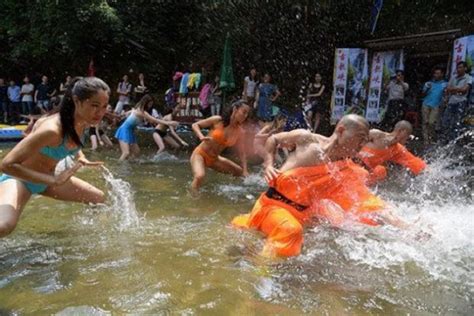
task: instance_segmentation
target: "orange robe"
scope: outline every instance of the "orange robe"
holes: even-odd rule
[[[303,226],[315,218],[326,219],[336,226],[342,223],[347,213],[351,213],[362,222],[371,225],[377,225],[377,222],[371,219],[372,212],[380,210],[384,207],[384,202],[379,198],[371,193],[365,184],[368,175],[367,171],[350,160],[345,160],[309,167],[302,167],[293,169],[283,173],[272,183],[272,187],[286,198],[302,206],[307,206],[303,210],[299,210],[280,199],[270,198],[264,192],[258,199],[251,213],[235,217],[232,222],[233,225],[242,228],[251,228],[263,232],[267,238],[263,253],[267,256],[295,256],[300,253],[303,242]]]
[[[360,158],[367,167],[371,170],[368,182],[370,184],[380,181],[386,178],[387,174],[387,169],[383,166],[387,162],[392,162],[403,166],[411,171],[415,175],[417,175],[423,171],[426,167],[426,163],[420,158],[415,156],[407,150],[405,146],[398,143],[384,149],[376,149],[365,146],[362,149],[359,154]]]

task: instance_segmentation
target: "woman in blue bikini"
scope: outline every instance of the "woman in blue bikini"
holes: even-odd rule
[[[141,122],[147,121],[155,125],[160,124],[168,126],[176,127],[179,123],[175,121],[164,120],[155,118],[146,111],[153,106],[153,99],[148,93],[136,104],[135,108],[127,113],[128,117],[127,118],[116,131],[115,136],[119,142],[121,152],[120,161],[127,160],[130,155],[137,157],[140,151],[135,134],[135,129]]]
[[[82,145],[81,139],[86,128],[99,123],[104,115],[109,99],[110,89],[107,84],[98,78],[92,77],[89,78],[77,78],[73,80],[62,101],[59,112],[51,115],[37,122],[32,132],[12,149],[5,157],[1,163],[0,168],[4,174],[0,174],[0,237],[6,236],[14,230],[24,207],[33,194],[40,194],[60,200],[87,203],[104,203],[104,193],[90,184],[73,176],[82,166],[94,166],[101,165],[101,162],[89,162],[81,151]],[[57,175],[53,174],[57,163],[68,156],[75,156],[77,160],[73,166]]]

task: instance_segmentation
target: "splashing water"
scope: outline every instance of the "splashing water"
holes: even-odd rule
[[[109,207],[112,213],[116,215],[119,221],[118,227],[120,231],[132,228],[138,228],[140,223],[140,219],[137,213],[132,189],[129,183],[121,179],[115,178],[109,169],[102,165],[103,172],[103,176],[109,188],[109,195],[111,203]]]
[[[179,159],[178,157],[170,153],[166,152],[162,152],[158,154],[157,154],[151,158],[151,161],[154,162],[173,161],[177,162]]]

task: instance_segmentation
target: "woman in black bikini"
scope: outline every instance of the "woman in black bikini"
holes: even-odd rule
[[[164,151],[166,147],[165,143],[172,147],[173,149],[177,149],[181,147],[185,147],[189,146],[184,140],[179,137],[175,130],[173,126],[169,126],[161,123],[157,124],[153,133],[153,138],[158,147],[157,155]],[[164,121],[173,121],[174,116],[180,111],[177,107],[173,110],[168,110],[165,115],[162,119]]]

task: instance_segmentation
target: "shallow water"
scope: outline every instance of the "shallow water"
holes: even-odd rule
[[[322,226],[306,229],[303,254],[297,258],[270,264],[256,260],[252,253],[262,245],[262,241],[256,234],[233,230],[228,225],[233,216],[250,210],[256,198],[265,188],[257,167],[249,178],[243,180],[209,172],[202,196],[196,199],[186,194],[191,178],[187,155],[154,157],[148,150],[137,163],[117,162],[117,150],[88,154],[91,160],[105,160],[109,173],[100,169],[82,170],[78,176],[107,191],[109,195],[108,206],[85,206],[36,197],[28,204],[14,233],[0,241],[0,314],[58,313],[62,315],[81,314],[129,313],[245,315],[250,314],[360,314],[473,315],[474,207],[472,200],[472,187],[468,176],[473,166],[454,164],[457,158],[444,154],[435,155],[428,172],[417,178],[411,178],[403,172],[395,172],[389,181],[374,189],[393,205],[397,214],[415,225],[404,232],[388,227],[370,228],[355,226],[345,232]],[[431,235],[420,238],[419,229]],[[8,148],[2,147],[1,158]]]

